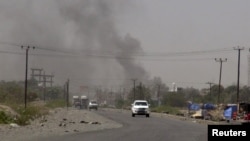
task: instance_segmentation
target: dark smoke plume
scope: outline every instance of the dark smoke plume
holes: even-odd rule
[[[0,3],[0,41],[5,42],[14,43],[20,45],[29,45],[39,47],[34,50],[30,50],[30,68],[43,68],[48,73],[53,73],[55,76],[55,81],[61,82],[65,82],[67,78],[71,79],[73,84],[77,85],[91,85],[114,84],[122,84],[130,79],[135,78],[143,80],[148,79],[148,75],[142,66],[135,60],[135,56],[138,52],[142,52],[142,48],[139,41],[135,38],[128,34],[124,37],[119,34],[116,25],[115,17],[119,15],[116,10],[120,7],[124,10],[127,6],[126,2],[122,2],[114,0],[2,0]],[[22,79],[24,74],[24,64],[25,56],[10,54],[6,54],[0,58],[6,64],[6,68],[12,71],[2,71],[0,75],[1,79]],[[15,51],[24,52],[21,48],[14,48]],[[1,45],[1,50],[7,46]],[[49,52],[49,49],[54,50]],[[4,56],[8,59],[3,59]],[[9,44],[8,49],[11,48]],[[63,53],[65,56],[61,56]]]

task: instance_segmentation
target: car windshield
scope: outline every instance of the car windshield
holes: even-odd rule
[[[145,102],[136,102],[135,105],[140,105],[147,106],[147,103]]]

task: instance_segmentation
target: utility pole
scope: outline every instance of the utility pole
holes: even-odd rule
[[[44,70],[43,81],[43,94],[44,98],[43,96],[44,102],[45,102],[46,97],[45,99],[46,95],[46,79],[45,72]]]
[[[219,82],[219,88],[218,99],[217,103],[219,104],[220,102],[220,98],[221,84],[221,79],[222,67],[222,63],[227,61],[227,58],[224,59],[220,58],[215,58],[216,63],[217,62],[220,62],[220,69]]]
[[[139,89],[139,93],[140,99],[145,99],[142,89],[142,82],[140,82]]]
[[[53,79],[51,79],[55,76],[53,74],[51,75],[45,75],[45,70],[43,74],[42,73],[43,69],[32,68],[31,71],[32,71],[31,78],[35,79],[39,82],[37,83],[50,83],[50,87],[52,87]],[[37,72],[39,73],[35,73],[35,71]],[[38,81],[37,79],[38,77]]]
[[[67,108],[68,110],[69,104],[69,78],[66,83],[66,98]]]
[[[157,96],[158,106],[162,105],[161,104],[160,99],[160,94],[161,84],[156,85],[158,86]]]
[[[27,84],[28,80],[27,82],[28,68],[28,54],[30,47],[31,46],[21,46],[22,50],[24,47],[26,50],[26,61],[25,76],[25,94],[24,98],[25,108],[26,109],[27,105],[26,107],[27,103]],[[32,48],[35,49],[35,47]]]
[[[136,91],[135,87],[135,83],[137,79],[132,79],[134,86],[134,101],[135,99]]]
[[[37,80],[39,84],[37,85],[41,86],[42,83],[43,89],[43,99],[45,103],[46,97],[46,93],[47,83],[50,83],[50,87],[52,87],[53,80],[51,79],[55,76],[53,75],[45,75],[45,70],[44,72],[43,69],[32,68],[31,70],[32,72],[31,77],[32,79],[36,79]],[[37,72],[39,73],[34,73]],[[43,75],[42,72],[43,71]],[[37,79],[38,77],[38,81]]]
[[[209,93],[211,97],[211,88],[212,84],[215,84],[211,82],[207,82],[206,84],[209,84]]]
[[[236,98],[238,104],[239,102],[239,86],[240,72],[240,51],[244,49],[244,47],[241,47],[237,46],[239,47],[234,47],[234,50],[238,50],[238,68],[237,81],[237,100]]]
[[[31,77],[32,79],[36,79],[38,76],[38,83],[40,83],[42,79],[41,78],[43,69],[33,68],[31,68],[32,74],[31,72]],[[36,73],[37,72],[39,73]]]

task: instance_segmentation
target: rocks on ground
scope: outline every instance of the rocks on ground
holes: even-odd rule
[[[31,124],[26,126],[19,126],[15,124],[5,125],[0,125],[0,131],[1,141],[23,140],[31,140],[32,138],[43,137],[63,135],[72,133],[90,131],[107,129],[114,128],[118,128],[122,126],[122,125],[113,121],[103,117],[93,112],[86,110],[80,109],[82,110],[71,108],[60,108],[50,111],[49,115],[41,117],[31,122]]]

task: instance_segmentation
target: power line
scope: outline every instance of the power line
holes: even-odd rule
[[[200,54],[213,53],[224,52],[228,51],[232,51],[233,50],[228,48],[224,48],[222,49],[206,50],[195,51],[179,52],[173,52],[165,53],[167,52],[163,53],[165,52],[155,53],[157,52],[153,53],[152,52],[149,54],[147,54],[147,52],[142,56],[166,56],[164,57],[169,56],[177,56],[190,55],[197,54],[195,55]]]
[[[141,52],[135,51],[134,52],[128,51],[123,51],[103,50],[94,50],[84,49],[80,51],[78,50],[79,51],[72,52],[72,50],[61,49],[49,47],[42,47],[40,46],[35,48],[42,50],[60,53],[68,54],[73,55],[82,55],[98,57],[113,57],[123,59],[136,59],[132,57],[169,57],[178,56],[195,55],[212,53],[216,53],[223,52],[232,51],[232,49],[231,48],[227,48],[208,50],[191,51],[181,52],[147,52],[139,51]],[[17,46],[19,45],[15,43],[5,42],[1,42],[0,40],[0,44],[8,45],[13,46]]]
[[[138,56],[119,56],[104,55],[86,54],[79,54],[74,53],[62,54],[49,54],[35,53],[37,54],[32,53],[28,55],[35,56],[41,56],[57,58],[59,57],[63,58],[68,57],[75,57],[82,58],[86,57],[89,58],[91,57],[95,59],[101,58],[102,59],[110,59],[127,60],[133,60],[137,59],[143,61],[203,61],[210,60],[213,58],[187,58],[175,59],[157,58],[148,58],[149,56],[142,56],[138,58]],[[23,53],[10,51],[0,51],[0,53],[12,54],[23,55]],[[158,56],[150,56],[152,57],[160,57]],[[171,57],[171,56],[164,56],[167,57]],[[194,54],[190,54],[191,55],[194,56]],[[190,55],[189,54],[185,54],[188,55]],[[179,57],[181,56],[176,56]],[[163,57],[162,55],[161,57]]]
[[[20,45],[15,43],[8,42],[4,41],[0,41],[0,44],[7,45],[15,47],[20,47]]]
[[[19,52],[7,51],[0,51],[0,53],[7,54],[13,54],[24,55],[24,53]]]

